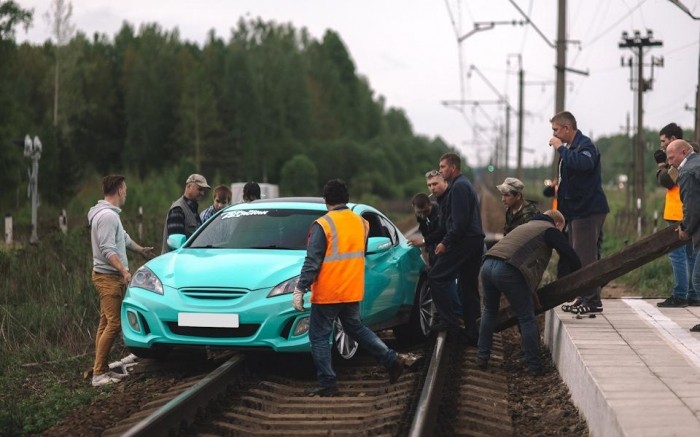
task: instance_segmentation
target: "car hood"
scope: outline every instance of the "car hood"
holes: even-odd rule
[[[191,249],[187,248],[160,256],[146,264],[160,279],[164,286],[176,288],[199,287],[218,287],[254,290],[273,287],[299,274],[306,254],[305,250],[221,249]]]

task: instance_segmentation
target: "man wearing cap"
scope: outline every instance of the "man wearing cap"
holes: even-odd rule
[[[529,221],[533,216],[539,212],[536,202],[524,199],[523,194],[524,184],[518,178],[508,177],[497,188],[501,194],[501,199],[506,208],[506,215],[503,235],[506,235],[516,227]]]
[[[206,190],[211,188],[204,177],[199,174],[192,174],[187,179],[184,193],[182,197],[172,203],[167,216],[163,234],[162,254],[168,253],[171,249],[167,244],[167,239],[170,235],[177,234],[182,234],[189,238],[202,223],[201,219],[198,212],[198,202],[202,200],[206,194]]]

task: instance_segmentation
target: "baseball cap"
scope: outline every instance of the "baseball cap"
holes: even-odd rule
[[[522,192],[524,186],[523,182],[516,178],[511,177],[507,177],[501,185],[497,185],[498,190],[503,194],[511,192]]]
[[[195,184],[202,188],[211,188],[208,184],[204,176],[203,176],[199,174],[192,174],[186,179],[186,184],[194,183]]]

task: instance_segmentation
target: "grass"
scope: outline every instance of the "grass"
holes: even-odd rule
[[[61,418],[77,407],[88,403],[106,392],[100,390],[96,390],[83,380],[75,376],[81,364],[86,364],[84,359],[67,359],[54,364],[45,364],[34,366],[23,366],[15,369],[7,376],[0,377],[0,406],[0,435],[27,435],[36,434],[52,426]]]
[[[87,404],[110,389],[95,389],[81,377],[83,371],[91,367],[94,356],[94,339],[99,313],[99,303],[96,292],[90,280],[92,261],[89,230],[84,226],[75,226],[65,235],[56,230],[42,229],[39,243],[0,251],[0,375],[0,435],[31,435],[39,433],[56,423],[79,405]],[[145,241],[159,243],[162,221],[152,217],[145,219],[143,225]],[[124,217],[125,228],[133,235],[137,225],[136,219]],[[129,264],[132,272],[144,262],[139,258],[132,258],[129,251]],[[111,359],[119,359],[124,352],[118,343],[114,346]]]
[[[653,230],[654,225],[662,228],[666,226],[665,222],[661,219],[654,221],[653,214],[647,214],[645,220],[648,225],[646,234],[639,237],[636,230],[637,220],[636,213],[627,209],[624,190],[606,191],[612,213],[607,216],[604,228],[604,238],[602,252],[603,256],[609,255],[633,243],[650,234]],[[638,296],[649,298],[664,298],[670,296],[673,285],[673,273],[667,256],[665,255],[618,278],[615,282],[635,291]],[[659,188],[651,193],[646,200],[648,211],[657,211],[659,216],[663,216],[663,209],[665,190]]]

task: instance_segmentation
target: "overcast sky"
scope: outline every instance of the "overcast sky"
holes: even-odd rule
[[[157,21],[166,30],[178,28],[183,39],[202,43],[211,28],[225,40],[241,16],[294,24],[296,28],[306,27],[311,35],[319,39],[327,28],[338,32],[348,48],[359,73],[367,77],[376,94],[385,96],[388,105],[404,109],[417,133],[432,137],[439,136],[465,153],[470,165],[486,164],[495,147],[498,126],[504,125],[504,107],[489,103],[504,94],[515,109],[518,105],[517,71],[519,54],[525,76],[524,99],[525,103],[524,138],[526,164],[549,162],[552,156],[547,142],[551,134],[549,120],[554,112],[555,53],[557,0],[158,0],[73,0],[73,21],[77,28],[89,35],[99,31],[113,37],[125,20],[136,26]],[[575,114],[581,131],[594,137],[624,132],[628,113],[633,129],[635,93],[629,88],[630,68],[621,66],[621,59],[633,56],[631,50],[618,48],[622,31],[653,31],[653,39],[663,41],[663,47],[649,49],[643,59],[649,64],[651,57],[664,58],[664,68],[655,67],[653,90],[644,94],[644,126],[655,130],[672,121],[692,130],[695,116],[686,106],[694,107],[698,70],[700,25],[668,0],[570,0],[567,13],[568,67],[589,72],[588,76],[567,73],[566,108]],[[50,0],[18,0],[21,6],[35,10],[34,24],[28,32],[18,31],[17,40],[39,43],[49,38],[49,30],[43,16],[50,6]],[[511,127],[510,166],[514,167],[517,121],[513,116]],[[457,38],[488,22],[498,22],[492,29],[474,32],[458,44]],[[443,102],[459,100],[479,101],[483,104],[461,108]],[[695,14],[700,16],[700,0],[680,0]],[[523,13],[531,18],[531,25],[499,24],[524,19]],[[645,67],[645,78],[650,76],[650,67]]]

